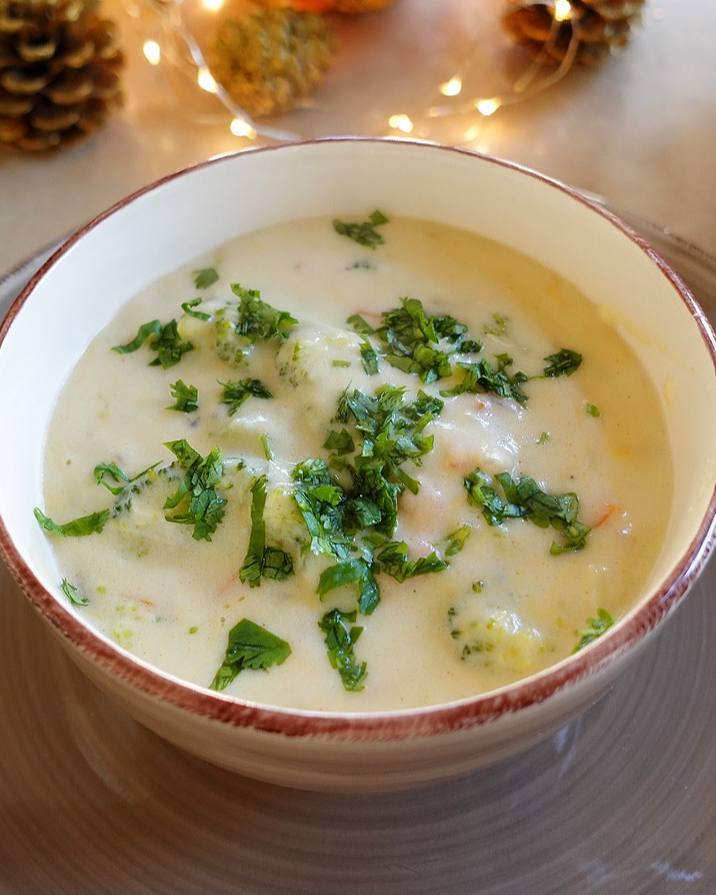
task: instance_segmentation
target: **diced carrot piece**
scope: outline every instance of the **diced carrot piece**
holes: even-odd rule
[[[617,504],[607,503],[602,509],[596,517],[591,526],[593,528],[597,528],[605,524],[619,508]]]

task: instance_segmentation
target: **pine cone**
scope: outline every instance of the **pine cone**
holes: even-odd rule
[[[121,101],[118,71],[124,60],[118,47],[113,23],[88,12],[82,0],[0,0],[0,142],[28,151],[47,150],[78,139],[98,129],[103,123],[110,109]]]
[[[214,77],[227,91],[234,101],[251,115],[258,117],[288,110],[302,97],[310,93],[320,82],[334,55],[334,36],[326,20],[320,16],[296,11],[289,8],[269,8],[251,7],[242,17],[225,20],[219,27],[215,41],[208,54],[207,61]]]
[[[575,61],[585,64],[593,64],[599,61],[603,56],[628,42],[633,25],[639,17],[645,0],[571,0],[565,12],[557,9],[554,0],[543,2],[534,2],[530,0],[508,0],[509,9],[503,18],[504,26],[516,42],[526,48],[535,60],[544,64],[559,63],[563,61],[573,41],[577,40]]]

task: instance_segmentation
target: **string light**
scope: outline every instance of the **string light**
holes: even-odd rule
[[[556,22],[561,22],[568,21],[572,16],[573,11],[570,0],[555,0],[553,16]]]
[[[449,97],[458,96],[462,90],[462,79],[458,76],[454,76],[447,81],[439,85],[439,92],[443,95]]]
[[[475,107],[480,114],[486,117],[490,117],[500,108],[501,104],[500,100],[495,97],[493,98],[488,98],[480,99],[475,102]]]
[[[159,65],[161,60],[161,49],[159,44],[153,40],[146,40],[143,45],[143,52],[145,57],[150,64],[154,66]]]
[[[244,119],[235,118],[230,122],[230,131],[234,136],[246,138],[252,140],[256,138],[257,134],[256,130]]]
[[[218,89],[217,84],[207,67],[203,66],[197,70],[197,82],[200,88],[206,91],[206,92],[216,94]]]
[[[414,126],[412,121],[408,114],[400,113],[389,116],[388,123],[390,128],[401,131],[406,134],[412,133]]]

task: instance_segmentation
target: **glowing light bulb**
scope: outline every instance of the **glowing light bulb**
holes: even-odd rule
[[[498,98],[487,98],[476,101],[475,106],[479,113],[486,117],[493,115],[500,107],[501,104]]]
[[[257,132],[247,121],[239,118],[234,118],[230,124],[230,130],[233,135],[239,137],[243,137],[249,139],[255,139]]]
[[[555,0],[553,16],[556,22],[561,22],[569,20],[572,16],[572,6],[569,0]]]
[[[197,73],[197,82],[200,88],[210,93],[217,93],[217,84],[207,67],[202,66]]]
[[[202,0],[202,4],[204,7],[206,9],[213,12],[220,10],[224,4],[224,0]]]
[[[153,40],[146,40],[143,45],[143,52],[145,57],[150,64],[155,66],[160,64],[161,58],[161,49],[159,44]]]
[[[407,134],[412,132],[414,126],[410,117],[405,113],[391,115],[388,120],[388,123],[391,128]]]
[[[442,95],[450,97],[456,96],[460,94],[462,90],[462,80],[459,76],[454,76],[447,81],[439,85],[439,90]]]

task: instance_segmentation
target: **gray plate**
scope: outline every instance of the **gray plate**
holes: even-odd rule
[[[713,562],[676,618],[598,705],[528,754],[460,781],[400,794],[361,796],[334,796],[285,790],[230,775],[176,750],[120,712],[71,665],[0,567],[0,718],[2,722],[2,759],[0,763],[0,893],[67,895],[170,893],[177,895],[300,893],[335,895],[446,893],[453,895],[624,895],[716,892],[716,607],[711,606],[716,569]],[[633,221],[689,282],[712,319],[716,316],[716,260],[642,221]],[[32,271],[32,263],[0,282],[0,311]]]

